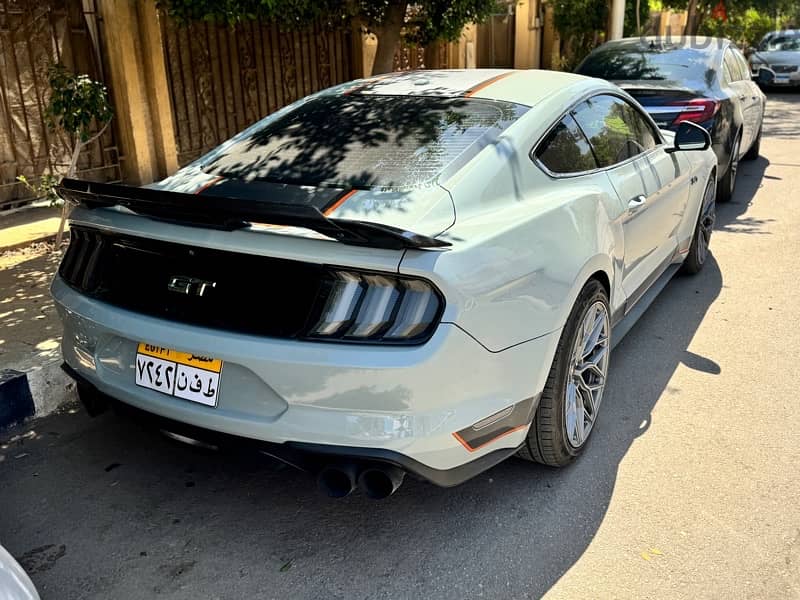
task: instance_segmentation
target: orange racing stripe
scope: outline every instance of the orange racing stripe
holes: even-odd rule
[[[488,79],[467,91],[464,95],[464,97],[471,97],[478,92],[483,89],[504,78],[514,74],[514,71],[503,73]]]
[[[323,215],[328,216],[332,213],[338,208],[347,200],[355,194],[358,190],[354,189],[347,192],[340,197],[330,206],[324,210]]]
[[[193,194],[200,194],[220,181],[225,178],[222,176],[217,176],[199,187]]]

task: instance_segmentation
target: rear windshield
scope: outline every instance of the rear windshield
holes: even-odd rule
[[[674,46],[638,44],[627,46],[611,46],[599,49],[591,53],[577,71],[583,75],[611,80],[648,80],[661,81],[665,80],[683,82],[688,80],[701,81],[708,79],[708,70],[713,69],[712,54],[701,50]]]
[[[205,172],[232,178],[316,186],[397,188],[431,185],[443,171],[455,169],[473,156],[526,111],[527,107],[511,103],[470,98],[357,95],[324,95],[310,100],[279,119],[272,121],[203,164]]]

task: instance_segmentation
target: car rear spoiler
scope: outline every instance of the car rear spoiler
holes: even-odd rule
[[[448,242],[387,225],[365,221],[326,218],[315,206],[292,204],[228,197],[194,194],[65,178],[56,189],[61,198],[91,208],[122,206],[138,214],[180,224],[231,231],[249,226],[251,222],[307,228],[346,244],[392,249],[420,249],[449,247]]]

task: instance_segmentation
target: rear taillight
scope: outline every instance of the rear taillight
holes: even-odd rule
[[[323,282],[317,302],[316,316],[307,336],[316,339],[387,343],[411,343],[423,341],[429,337],[436,325],[443,306],[441,295],[428,281],[384,273],[380,274],[336,269],[330,271]]]
[[[678,101],[670,103],[669,106],[674,106],[679,113],[671,125],[675,126],[685,121],[697,123],[702,123],[709,120],[716,114],[719,109],[720,104],[718,101],[707,99],[694,99],[687,101]]]

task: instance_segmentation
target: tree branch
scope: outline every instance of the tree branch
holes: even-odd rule
[[[90,138],[84,142],[81,142],[82,145],[85,146],[89,144],[101,136],[110,124],[111,120],[109,119],[103,126],[99,131]]]

